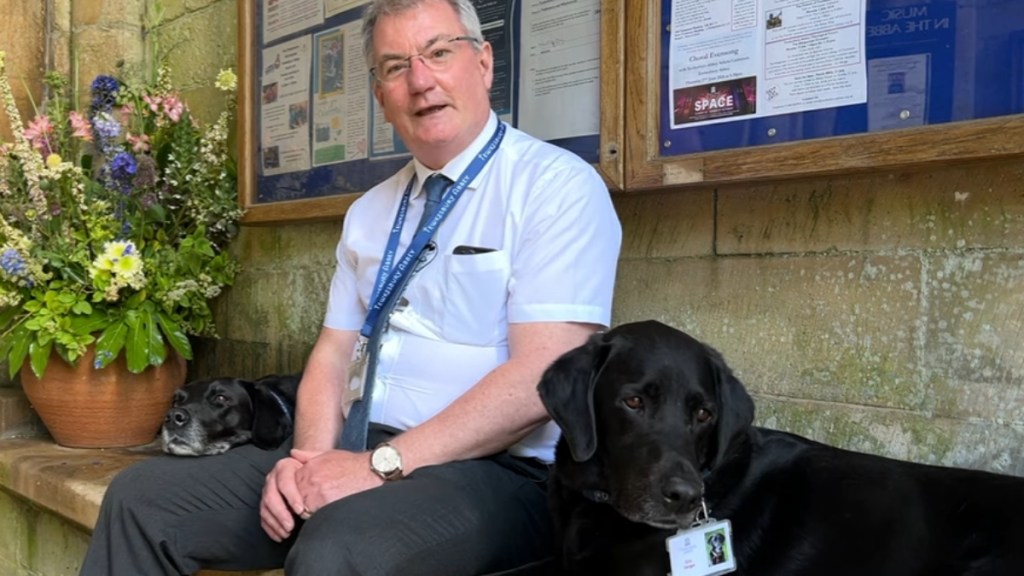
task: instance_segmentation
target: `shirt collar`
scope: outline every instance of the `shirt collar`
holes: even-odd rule
[[[421,193],[426,178],[435,173],[441,173],[454,182],[459,178],[468,166],[487,143],[497,127],[498,118],[492,110],[486,125],[473,141],[461,152],[446,164],[442,169],[437,171],[430,169],[414,158],[413,163],[418,184],[414,193],[414,197]],[[467,190],[472,190],[476,188],[478,183],[485,170],[481,170],[480,174],[467,186]]]

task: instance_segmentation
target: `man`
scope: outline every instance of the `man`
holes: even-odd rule
[[[589,165],[568,153],[501,124],[489,107],[494,60],[470,0],[375,0],[364,12],[365,51],[377,100],[415,160],[353,204],[346,215],[323,328],[306,365],[298,396],[293,450],[274,453],[243,446],[218,457],[190,460],[157,458],[125,471],[110,485],[82,575],[187,574],[199,568],[252,569],[284,566],[288,575],[473,575],[495,573],[542,561],[549,551],[550,534],[543,486],[557,433],[539,400],[535,387],[545,367],[608,322],[621,230],[603,182]],[[380,305],[408,247],[420,238],[415,223],[425,210],[429,174],[441,173],[451,181],[423,237],[431,240],[404,271],[412,276],[391,313]],[[360,401],[369,407],[369,451],[337,447],[347,425]],[[382,309],[385,319],[371,389],[365,382],[363,349],[376,347],[370,318]]]

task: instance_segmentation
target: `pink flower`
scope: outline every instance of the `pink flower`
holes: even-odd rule
[[[135,136],[129,133],[125,136],[127,140],[132,147],[133,151],[138,154],[148,151],[150,148],[149,136],[145,134]]]
[[[35,117],[24,130],[24,136],[36,150],[41,151],[48,148],[48,138],[49,134],[53,133],[53,126],[48,117],[44,115]]]
[[[149,107],[152,112],[156,113],[160,113],[160,107],[162,102],[162,98],[158,96],[154,96],[144,95],[143,99]]]
[[[73,130],[72,135],[85,141],[90,142],[93,140],[90,123],[78,111],[71,111],[69,114],[69,119]]]
[[[132,119],[134,112],[134,108],[131,103],[127,103],[119,108],[121,124],[126,126],[131,124]]]
[[[171,95],[164,98],[163,103],[165,112],[172,121],[176,123],[179,121],[181,116],[184,111],[184,104],[175,95]]]

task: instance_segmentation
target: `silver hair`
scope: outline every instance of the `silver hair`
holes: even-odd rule
[[[365,7],[362,17],[362,31],[364,57],[368,68],[373,68],[373,41],[374,29],[380,17],[398,14],[414,9],[432,0],[374,0]],[[472,0],[441,0],[447,2],[456,13],[467,35],[482,41],[483,37],[481,25]],[[479,50],[479,43],[473,43],[474,50]]]

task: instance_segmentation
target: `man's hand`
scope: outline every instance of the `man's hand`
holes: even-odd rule
[[[290,459],[300,462],[301,466],[294,475],[294,483],[303,498],[304,505],[310,513],[314,513],[323,506],[345,497],[382,485],[384,481],[370,470],[368,452],[358,453],[340,450],[333,450],[321,453],[292,450]]]
[[[296,474],[303,466],[302,462],[289,456],[278,461],[266,478],[261,499],[260,510],[261,526],[271,539],[279,543],[287,538],[295,528],[295,515],[308,517],[302,494],[296,483]]]

